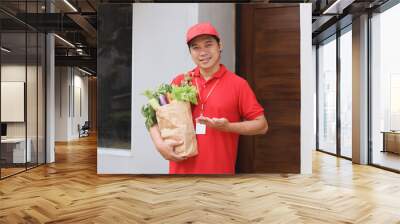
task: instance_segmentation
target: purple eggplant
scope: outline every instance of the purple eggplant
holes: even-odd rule
[[[159,97],[159,101],[161,106],[168,104],[168,101],[165,95],[160,95]]]

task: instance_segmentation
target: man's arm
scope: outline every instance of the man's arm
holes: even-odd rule
[[[150,135],[155,146],[159,152],[164,158],[164,159],[173,161],[178,162],[183,160],[187,158],[182,156],[181,156],[175,153],[174,147],[178,146],[184,143],[182,141],[178,142],[172,140],[164,141],[161,136],[158,125],[154,125],[149,129]]]
[[[203,123],[212,128],[214,128],[221,131],[230,132],[236,133],[242,135],[255,135],[264,134],[267,132],[268,128],[268,124],[266,119],[264,115],[261,115],[253,120],[238,122],[230,122],[225,118],[214,118],[200,117],[199,120],[200,123]]]

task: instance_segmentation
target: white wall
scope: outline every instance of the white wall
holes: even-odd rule
[[[210,4],[199,4],[198,22],[211,22],[215,27],[219,33],[223,48],[221,63],[225,65],[230,71],[235,71],[235,49],[236,51],[235,42],[235,5],[230,3],[214,3]]]
[[[69,67],[56,67],[55,72],[55,112],[55,141],[68,141],[79,138],[77,124],[83,125],[88,119],[88,80],[87,76],[83,76],[84,74],[75,68]],[[82,114],[80,114],[77,105],[82,105]],[[81,98],[81,103],[79,103],[78,91],[80,90]]]
[[[69,107],[68,100],[69,100],[68,93],[68,86],[69,82],[68,69],[67,67],[56,67],[55,70],[55,127],[55,141],[68,141],[68,105]]]
[[[170,83],[174,76],[191,69],[195,66],[191,60],[185,40],[186,31],[191,26],[199,22],[199,18],[206,20],[208,12],[202,11],[208,9],[212,10],[212,16],[209,20],[221,27],[223,35],[234,37],[234,23],[228,23],[226,20],[234,17],[234,11],[219,6],[214,8],[214,4],[197,4],[199,3],[177,4],[138,3],[133,5],[133,53],[132,62],[133,66],[132,75],[132,150],[123,150],[98,148],[98,173],[144,173],[148,174],[155,173],[168,173],[168,162],[162,158],[153,145],[147,130],[144,125],[144,120],[140,112],[141,107],[148,101],[142,94],[145,89],[151,88],[155,88],[163,82]],[[225,43],[224,53],[233,52],[230,58],[224,58],[226,64],[231,67],[235,64],[234,59],[234,45],[233,39],[227,39]],[[227,4],[227,8],[233,8],[233,4]],[[223,15],[223,17],[214,16],[219,14]],[[226,26],[222,28],[221,23]]]
[[[315,107],[316,77],[313,71],[312,44],[312,35],[311,3],[307,3],[303,4],[300,4],[300,28],[301,36],[300,41],[301,75],[301,147],[301,174],[312,174],[312,152],[315,147],[315,114]]]
[[[1,81],[18,81],[25,82],[26,69],[30,70],[33,67],[28,66],[28,68],[25,67],[25,65],[11,64],[7,65],[2,65],[1,70]]]
[[[78,127],[77,129],[78,123],[81,127],[85,121],[88,121],[88,77],[82,75],[84,74],[76,69],[74,71],[74,80],[73,84],[74,88],[73,96],[70,97],[74,99],[70,106],[75,105],[71,109],[72,113],[71,126],[71,130],[70,135],[72,139],[80,138],[79,137]]]

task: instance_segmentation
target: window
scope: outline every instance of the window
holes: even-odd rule
[[[345,157],[352,158],[352,38],[351,25],[348,28],[344,30],[340,37],[340,123],[340,154]]]
[[[334,36],[331,40],[319,45],[318,52],[318,121],[318,149],[328,152],[332,153],[336,153],[336,83],[336,40]]]
[[[371,122],[372,158],[372,164],[381,166],[396,170],[400,170],[400,138],[400,64],[398,60],[400,49],[400,32],[398,28],[398,23],[400,20],[400,4],[399,4],[379,14],[374,14],[371,20],[371,77],[371,112],[370,110]]]
[[[29,26],[0,11],[0,17],[8,23],[0,23],[0,44],[1,50],[0,65],[1,97],[2,101],[0,106],[1,114],[2,139],[0,146],[0,178],[4,178],[11,175],[18,173],[45,163],[45,60],[46,56],[45,47],[45,34]],[[18,8],[12,8],[19,13],[38,13],[43,12],[40,6],[44,5],[44,1],[24,2],[18,2]],[[13,6],[12,2],[5,2],[1,1],[0,6],[5,7]]]
[[[132,8],[117,4],[110,6],[99,6],[99,14],[98,18],[108,18],[112,15],[119,14],[112,20],[107,19],[99,21],[98,34],[98,70],[99,74],[98,79],[98,111],[102,111],[98,115],[98,146],[102,148],[131,150],[131,136],[132,92]]]

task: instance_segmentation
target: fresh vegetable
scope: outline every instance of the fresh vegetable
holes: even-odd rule
[[[145,124],[148,129],[157,123],[156,112],[158,108],[172,102],[174,100],[186,102],[189,102],[193,104],[197,104],[197,89],[191,85],[190,78],[185,77],[185,82],[180,86],[171,85],[165,84],[160,85],[156,90],[147,90],[142,94],[149,99],[148,103],[142,107],[141,111],[143,116],[145,117]]]
[[[193,86],[186,85],[182,86],[172,86],[172,90],[171,94],[173,99],[178,101],[182,101],[189,102],[193,104],[197,104],[197,89]]]
[[[155,98],[153,98],[148,101],[148,102],[152,108],[156,111],[160,106],[160,105],[157,99]]]
[[[157,96],[155,92],[151,90],[147,90],[142,94],[144,95],[149,99],[156,98]]]
[[[151,104],[147,104],[143,106],[141,111],[143,116],[145,117],[145,124],[147,129],[151,129],[150,128],[157,123],[155,110],[149,105]]]
[[[159,101],[161,106],[168,104],[168,101],[165,95],[160,95],[159,97]]]
[[[166,94],[171,92],[172,88],[172,86],[167,84],[162,84],[162,86],[161,84],[156,92],[158,95],[158,96],[162,95],[166,95]]]

